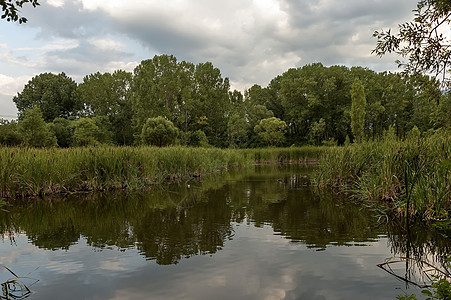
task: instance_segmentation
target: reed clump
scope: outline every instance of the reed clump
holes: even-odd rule
[[[450,218],[451,206],[451,163],[450,159],[451,147],[451,135],[449,130],[442,129],[422,136],[415,134],[408,135],[406,139],[399,140],[389,134],[380,140],[354,144],[344,147],[337,147],[323,153],[320,159],[320,165],[315,177],[316,184],[320,187],[332,187],[339,190],[348,192],[360,199],[368,201],[381,200],[390,204],[398,215],[417,216],[425,220]]]
[[[0,197],[33,196],[64,192],[87,191],[121,188],[139,188],[171,179],[185,179],[223,170],[231,167],[244,165],[248,163],[237,153],[213,149],[177,147],[169,148],[139,147],[102,147],[59,149],[9,148],[0,148]]]
[[[284,163],[282,164],[291,163],[317,163],[319,158],[321,154],[329,149],[329,147],[319,146],[304,146],[302,147],[294,147],[278,148],[274,147],[270,148],[264,148],[246,149],[236,150],[247,159],[252,161],[258,164],[273,163]]]
[[[134,189],[140,189],[169,180],[188,180],[194,177],[198,177],[220,172],[233,168],[251,165],[257,160],[265,160],[282,161],[306,159],[310,155],[313,159],[319,156],[320,149],[315,150],[299,148],[237,150],[229,149],[174,147],[161,148],[153,147],[108,147],[86,147],[62,149],[54,148],[45,149],[31,148],[16,148],[0,147],[0,197],[6,198],[36,196],[59,193],[69,193],[81,191],[95,191],[121,188]]]

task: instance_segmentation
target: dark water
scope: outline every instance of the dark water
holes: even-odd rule
[[[265,166],[208,179],[201,183],[165,186],[156,190],[137,193],[112,193],[53,198],[38,202],[19,203],[0,214],[0,231],[3,237],[0,243],[0,283],[15,278],[6,267],[20,277],[20,283],[28,287],[15,294],[33,299],[395,299],[396,295],[406,293],[419,293],[420,289],[397,278],[376,266],[392,256],[407,256],[440,265],[443,255],[449,252],[451,243],[433,231],[429,231],[419,225],[411,225],[407,231],[405,225],[384,223],[375,211],[332,194],[318,194],[308,184],[310,170],[298,166],[278,167]],[[401,277],[410,276],[411,281],[417,281],[413,261],[389,265]]]

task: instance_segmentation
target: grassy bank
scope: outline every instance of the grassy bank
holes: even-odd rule
[[[449,219],[451,211],[451,164],[450,160],[451,148],[451,135],[449,131],[439,131],[432,135],[421,137],[417,134],[412,134],[402,142],[392,137],[386,137],[382,140],[334,148],[330,151],[324,152],[320,159],[320,165],[315,179],[318,186],[323,187],[327,186],[351,193],[357,198],[368,201],[382,200],[389,204],[398,215],[408,215],[414,217],[419,217],[425,220],[438,219]]]
[[[307,147],[299,148],[281,148],[263,149],[227,150],[212,148],[197,148],[175,147],[162,148],[146,147],[104,147],[57,149],[11,148],[0,148],[0,197],[7,198],[42,195],[66,192],[89,191],[123,188],[134,189],[142,188],[168,180],[185,180],[226,170],[232,167],[246,166],[256,162],[269,161],[281,162],[290,161],[304,161],[308,158],[317,158],[324,148]]]

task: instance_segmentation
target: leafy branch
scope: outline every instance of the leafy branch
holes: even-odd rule
[[[15,22],[19,21],[19,24],[26,23],[28,19],[22,16],[19,16],[19,9],[22,8],[25,3],[29,3],[34,7],[39,6],[38,0],[0,0],[0,4],[3,14],[1,15],[1,19],[5,19],[9,22],[11,21]]]
[[[398,67],[404,68],[404,74],[409,75],[421,73],[433,74],[436,77],[441,76],[443,86],[449,88],[451,84],[449,76],[451,55],[451,38],[449,28],[451,20],[451,2],[444,0],[422,0],[417,4],[417,9],[413,10],[415,14],[413,21],[404,23],[399,25],[399,33],[393,34],[391,30],[374,31],[373,36],[378,39],[376,47],[372,52],[379,56],[382,56],[388,53],[395,53],[403,57],[408,58],[408,62],[403,62],[397,60]]]

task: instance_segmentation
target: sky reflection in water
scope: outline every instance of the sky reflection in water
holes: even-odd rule
[[[273,167],[261,167],[218,178],[211,178],[200,184],[172,186],[144,193],[120,193],[65,200],[54,199],[37,203],[19,204],[0,216],[0,228],[4,235],[0,248],[1,264],[7,266],[20,276],[32,272],[29,276],[40,281],[31,287],[33,292],[29,299],[320,299],[393,299],[405,289],[405,284],[375,266],[391,256],[403,254],[403,235],[384,225],[378,226],[372,212],[332,195],[318,195],[309,187],[307,175],[311,170],[292,166],[283,168]],[[449,242],[438,239],[431,233],[418,231],[410,242],[418,255],[427,256],[449,249]],[[1,283],[10,278],[11,274],[2,268],[0,272]],[[409,293],[419,291],[410,287]]]

